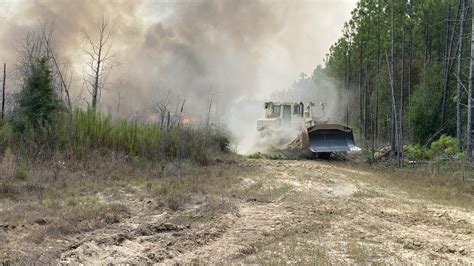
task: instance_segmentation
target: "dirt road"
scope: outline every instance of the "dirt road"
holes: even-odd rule
[[[57,240],[48,247],[35,249],[40,260],[70,263],[188,263],[192,262],[229,263],[347,263],[370,262],[395,263],[419,263],[448,262],[474,264],[474,212],[458,207],[437,205],[429,201],[409,198],[406,192],[396,189],[377,186],[366,180],[377,177],[375,173],[355,170],[339,162],[248,160],[238,166],[256,169],[252,173],[240,176],[238,182],[219,195],[195,195],[177,212],[163,207],[153,198],[142,198],[130,193],[126,203],[131,211],[129,216],[101,229]],[[12,245],[23,243],[20,236],[29,231],[21,228],[3,231],[0,237],[9,238]],[[9,248],[2,247],[3,252]],[[30,258],[24,254],[22,258]]]

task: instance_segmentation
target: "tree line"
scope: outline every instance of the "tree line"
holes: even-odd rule
[[[362,146],[373,151],[378,147],[389,142],[392,155],[397,156],[397,165],[403,164],[403,150],[405,145],[418,143],[426,147],[443,134],[455,136],[460,150],[466,150],[468,158],[472,162],[472,46],[470,42],[473,28],[471,1],[465,0],[360,0],[351,14],[351,19],[345,23],[342,36],[330,49],[325,60],[326,66],[325,71],[327,75],[338,81],[338,86],[358,95],[357,101],[351,100],[348,106],[357,112],[347,112],[348,118],[355,126]]]

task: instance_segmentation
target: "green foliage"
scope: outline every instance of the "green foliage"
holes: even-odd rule
[[[247,158],[252,159],[260,159],[264,158],[264,154],[263,154],[259,152],[256,152],[247,156],[249,157]]]
[[[442,101],[445,82],[445,74],[446,58],[453,58],[457,45],[459,23],[449,23],[462,15],[462,10],[458,10],[459,2],[454,0],[439,1],[435,0],[413,1],[404,1],[400,0],[386,1],[360,0],[351,14],[351,19],[344,24],[343,36],[332,45],[325,61],[325,74],[337,81],[335,85],[342,89],[349,89],[349,96],[360,96],[349,102],[349,122],[361,132],[366,132],[366,139],[373,134],[373,129],[377,129],[378,142],[388,142],[390,138],[392,111],[391,91],[389,87],[390,72],[388,67],[393,60],[394,82],[394,94],[398,113],[402,101],[405,111],[403,115],[404,141],[423,144],[436,132],[443,128],[446,133],[454,134],[456,128],[455,101],[449,101],[455,98],[456,74],[454,70],[449,72],[447,93],[444,106]],[[463,60],[460,76],[466,88],[465,78],[469,70],[469,60]],[[464,39],[465,43],[462,53],[462,58],[469,58],[468,39]],[[447,55],[447,43],[453,35],[452,55]],[[464,34],[470,32],[470,24],[467,22]],[[464,89],[461,96],[463,105],[466,101]],[[445,109],[443,121],[441,121],[441,109]],[[377,125],[371,126],[375,119],[377,113]],[[464,112],[461,120],[466,121],[466,116]]]
[[[372,163],[373,165],[373,157],[372,152],[368,149],[363,149],[362,152],[363,157],[364,157],[366,162],[371,165]]]
[[[54,90],[52,73],[47,58],[42,57],[33,64],[31,68],[31,74],[27,78],[23,89],[19,95],[17,101],[18,106],[15,111],[14,120],[14,129],[21,133],[29,130],[36,130],[44,125],[48,125],[52,123],[55,117],[56,112],[60,109],[60,102]]]
[[[418,160],[422,160],[429,159],[428,151],[425,149],[419,144],[414,144],[416,145],[411,145],[406,148],[405,149],[405,158],[412,161]]]
[[[432,143],[429,152],[430,158],[437,158],[435,157],[444,158],[451,158],[455,156],[459,151],[456,141],[456,139],[450,136],[442,135],[438,140]]]
[[[448,159],[455,158],[463,161],[465,156],[459,149],[457,145],[456,139],[450,136],[442,135],[440,138],[432,143],[429,149],[424,148],[419,144],[408,146],[405,150],[405,157],[409,160],[435,160]]]
[[[19,165],[15,170],[15,178],[21,180],[27,180],[29,177],[28,171],[24,165]]]
[[[112,151],[117,151],[135,157],[142,157],[155,160],[166,159],[189,159],[205,163],[214,156],[229,152],[229,138],[223,133],[213,129],[208,130],[184,126],[162,130],[159,125],[149,124],[143,124],[125,121],[115,121],[98,113],[91,109],[86,110],[76,109],[71,114],[59,112],[56,116],[56,122],[51,124],[41,124],[34,130],[27,130],[20,134],[11,133],[9,122],[5,122],[0,131],[0,143],[5,147],[10,144],[15,149],[20,151],[20,155],[35,155],[41,148],[41,154],[47,156],[56,151],[62,151],[78,157],[85,156],[92,150],[106,149]]]
[[[252,159],[262,159],[275,160],[279,160],[283,158],[278,154],[274,155],[261,153],[262,152],[256,152],[247,156],[249,157],[247,158]]]
[[[422,71],[422,82],[416,86],[413,94],[410,100],[410,104],[407,111],[408,124],[411,125],[413,134],[412,139],[417,143],[422,143],[429,139],[431,135],[437,131],[437,114],[434,108],[438,103],[439,98],[441,97],[442,77],[436,74],[441,71],[441,65],[435,64],[424,71]]]

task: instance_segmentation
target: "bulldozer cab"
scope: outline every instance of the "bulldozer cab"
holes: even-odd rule
[[[304,107],[303,103],[289,102],[266,102],[264,108],[265,106],[265,118],[257,121],[257,130],[271,129],[275,130],[287,128],[291,128],[300,127],[302,122],[304,121]]]
[[[288,105],[282,105],[282,114],[281,119],[282,117],[282,123],[284,127],[289,127],[291,126],[292,106]]]
[[[295,116],[299,117],[303,117],[303,107],[304,107],[303,103],[285,102],[266,102],[265,104],[266,116],[265,118],[276,118],[287,119],[291,120],[291,117]]]

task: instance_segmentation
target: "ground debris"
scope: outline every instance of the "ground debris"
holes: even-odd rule
[[[176,225],[169,223],[162,223],[160,224],[146,224],[139,226],[136,232],[138,235],[145,236],[160,233],[175,231],[180,231],[186,228],[183,226]]]

